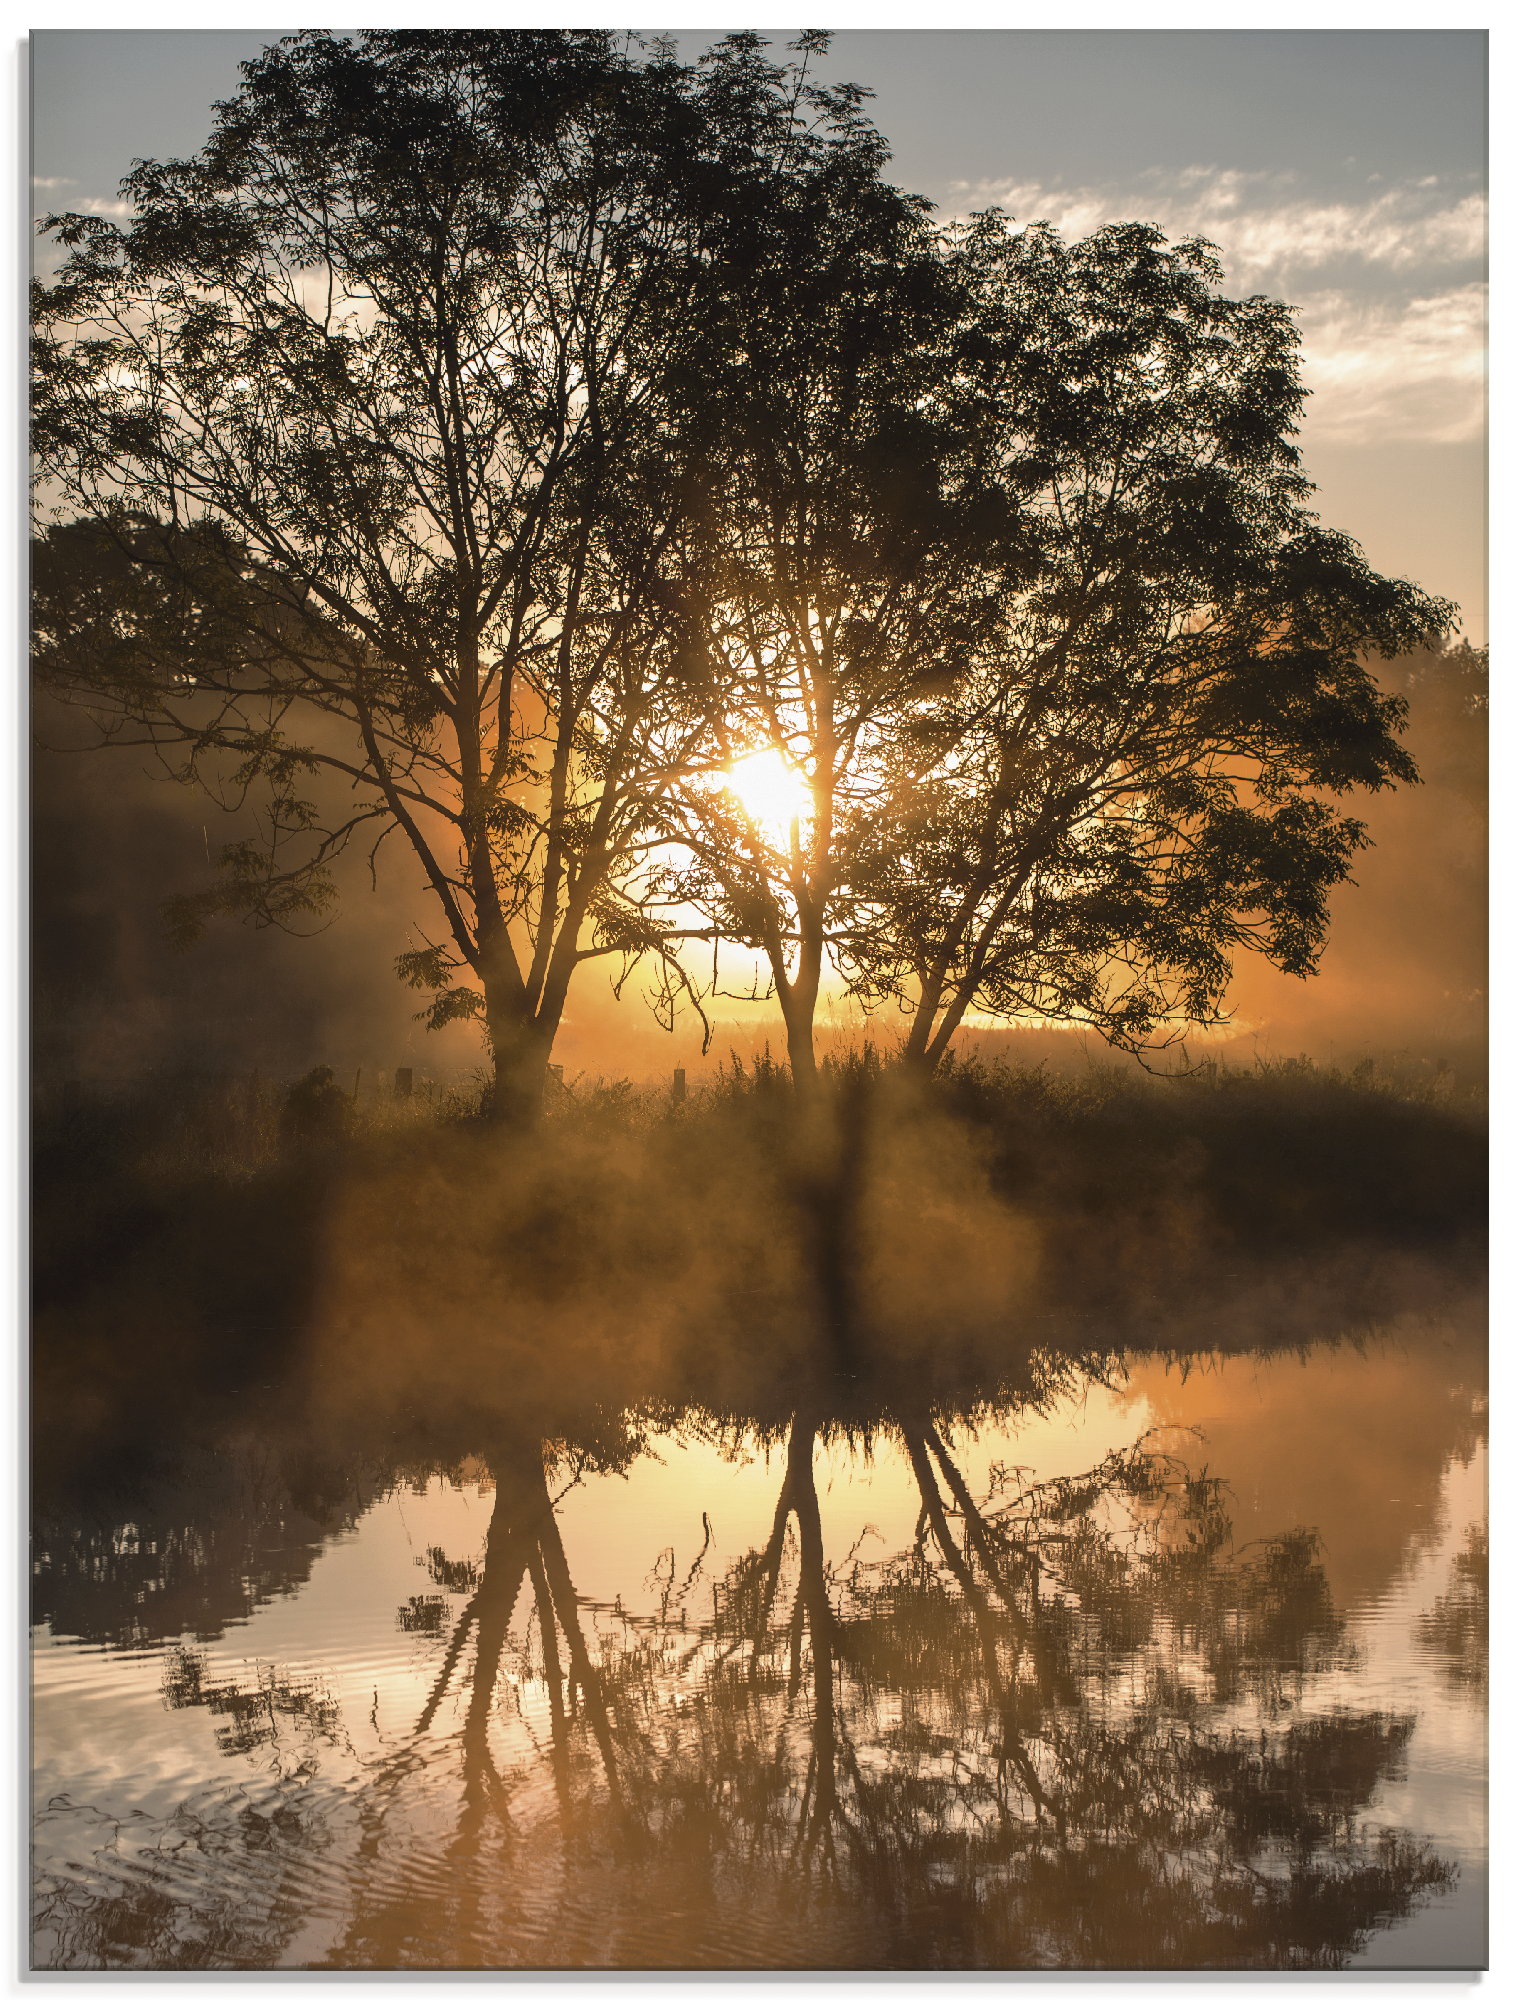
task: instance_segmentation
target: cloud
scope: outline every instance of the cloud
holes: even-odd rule
[[[1202,236],[1217,243],[1231,281],[1241,285],[1345,262],[1399,275],[1438,266],[1480,263],[1485,257],[1488,208],[1483,192],[1445,187],[1437,178],[1368,190],[1363,199],[1325,201],[1302,192],[1294,176],[1193,167],[1174,174],[1151,171],[1125,186],[1062,188],[1007,181],[960,185],[968,208],[996,203],[1021,221],[1048,220],[1068,235],[1085,234],[1109,221],[1137,218],[1157,223],[1171,236]]]
[[[1432,443],[1457,443],[1481,438],[1486,424],[1486,287],[1475,283],[1393,304],[1330,291],[1309,296],[1300,303],[1305,380],[1313,393],[1304,427],[1315,441],[1346,443],[1416,439]]]
[[[133,213],[132,204],[121,200],[86,195],[76,197],[64,204],[71,212],[102,216],[117,220],[125,219]],[[55,192],[78,184],[63,177],[37,177],[32,181],[33,189],[39,193]],[[38,203],[38,212],[50,208],[53,204]]]
[[[995,203],[1021,223],[1046,219],[1068,237],[1085,236],[1109,221],[1136,219],[1155,222],[1171,237],[1202,236],[1217,244],[1229,287],[1284,297],[1297,307],[1304,347],[1304,378],[1314,392],[1303,424],[1307,442],[1463,441],[1481,436],[1485,422],[1485,312],[1486,196],[1468,185],[1432,177],[1390,185],[1368,180],[1360,197],[1326,200],[1303,188],[1296,175],[1193,167],[1176,173],[1153,170],[1124,185],[1065,187],[1008,181],[961,186],[965,211]]]
[[[1356,261],[1400,273],[1439,265],[1481,262],[1485,255],[1487,207],[1485,196],[1471,193],[1448,207],[1425,213],[1410,212],[1410,204],[1396,193],[1368,203],[1294,204],[1273,210],[1241,214],[1231,223],[1224,214],[1204,219],[1195,233],[1212,234],[1226,241],[1225,260],[1241,277],[1246,273],[1264,275]]]
[[[38,190],[54,190],[77,185],[76,181],[71,177],[63,176],[40,176],[34,175],[31,179],[31,185]]]

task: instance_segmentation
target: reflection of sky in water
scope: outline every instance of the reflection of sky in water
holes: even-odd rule
[[[1125,1391],[1095,1388],[1042,1414],[955,1430],[953,1456],[972,1493],[985,1494],[997,1462],[1046,1478],[1081,1473],[1152,1425],[1197,1426],[1206,1442],[1170,1432],[1162,1441],[1230,1483],[1236,1544],[1313,1525],[1353,1655],[1299,1681],[1288,1696],[1303,1717],[1376,1710],[1418,1718],[1399,1771],[1381,1781],[1362,1822],[1401,1828],[1462,1868],[1454,1893],[1425,1898],[1409,1919],[1375,1936],[1359,1962],[1382,1965],[1473,1963],[1481,1956],[1485,1843],[1484,1720],[1478,1693],[1454,1680],[1418,1626],[1447,1590],[1469,1526],[1484,1519],[1484,1456],[1474,1438],[1470,1395],[1452,1393],[1450,1354],[1435,1345],[1264,1361],[1239,1356],[1185,1372],[1138,1365]],[[440,1595],[425,1562],[434,1547],[454,1561],[480,1558],[495,1502],[488,1475],[457,1488],[433,1477],[421,1491],[396,1489],[318,1554],[309,1581],[202,1646],[207,1681],[271,1679],[332,1698],[338,1715],[321,1740],[295,1716],[279,1715],[272,1742],[228,1756],[214,1749],[218,1720],[202,1706],[168,1707],[164,1697],[167,1646],[126,1652],[39,1636],[35,1672],[39,1868],[83,1884],[167,1882],[176,1896],[240,1895],[242,1851],[196,1833],[235,1810],[271,1814],[290,1797],[310,1801],[324,1834],[302,1861],[306,1915],[287,1934],[282,1963],[311,1963],[340,1941],[353,1843],[361,1841],[366,1787],[413,1731],[464,1596],[448,1596],[449,1623],[435,1636],[401,1630],[396,1613],[411,1597]],[[786,1447],[663,1438],[624,1475],[552,1476],[565,1552],[591,1647],[621,1645],[704,1556],[683,1604],[693,1632],[711,1612],[713,1582],[770,1535]],[[816,1448],[816,1482],[827,1559],[876,1561],[911,1545],[921,1503],[904,1450],[880,1438],[867,1453],[837,1438]],[[504,1767],[527,1818],[552,1811],[547,1777],[526,1767],[550,1728],[544,1684],[506,1657],[497,1695],[519,1714]],[[457,1674],[406,1778],[408,1809],[448,1818],[469,1691],[467,1668]],[[1257,1711],[1247,1694],[1222,1721],[1247,1732]],[[409,1846],[407,1894],[426,1895],[426,1878]],[[396,1865],[379,1852],[370,1873]]]

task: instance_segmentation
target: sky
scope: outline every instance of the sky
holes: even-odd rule
[[[1374,565],[1457,601],[1472,640],[1486,639],[1485,510],[1486,34],[1471,30],[1037,30],[1030,29],[847,29],[836,34],[824,71],[874,89],[873,115],[893,148],[893,177],[955,215],[997,203],[1021,221],[1050,220],[1073,236],[1115,219],[1144,219],[1218,244],[1230,289],[1285,298],[1299,309],[1310,400],[1300,442],[1325,521],[1359,539]],[[32,134],[37,206],[111,210],[132,158],[190,152],[207,136],[212,101],[236,89],[238,64],[284,30],[46,30],[33,34]],[[707,37],[683,31],[682,49],[694,54]]]

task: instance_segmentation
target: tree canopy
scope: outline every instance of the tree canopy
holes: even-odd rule
[[[498,1109],[531,1111],[577,967],[594,957],[656,966],[665,1006],[700,993],[688,941],[747,943],[768,961],[798,1083],[813,1074],[813,1017],[830,963],[865,1002],[907,1009],[906,1053],[934,1065],[968,1012],[1084,1021],[1129,1047],[1218,1014],[1238,951],[1307,973],[1323,942],[1327,896],[1364,836],[1339,795],[1416,775],[1397,741],[1403,706],[1378,690],[1362,658],[1439,640],[1453,609],[1371,570],[1354,544],[1318,524],[1292,439],[1303,396],[1290,310],[1267,299],[1228,300],[1211,249],[1131,223],[1075,244],[993,214],[945,227],[883,177],[888,154],[854,87],[817,84],[811,33],[774,63],[758,35],[729,35],[696,64],[596,30],[415,30],[293,36],[258,57],[193,160],[138,164],[124,186],[132,218],[50,217],[66,261],[35,293],[36,464],[50,524],[37,561],[38,660],[51,686],[96,714],[108,739],[152,745],[176,774],[259,788],[264,838],[230,848],[218,885],[177,914],[185,929],[216,908],[275,923],[322,909],[336,853],[398,832],[424,871],[437,932],[396,962],[436,1022],[478,1015],[494,1050]],[[797,787],[795,812],[766,826],[728,780],[753,755],[771,757]]]
[[[1355,543],[1319,524],[1292,437],[1304,397],[1290,309],[1266,298],[1227,299],[1210,245],[1167,242],[1151,225],[1114,225],[1072,245],[1041,225],[1016,232],[991,213],[949,234],[945,253],[965,285],[951,393],[970,399],[969,426],[1021,508],[1020,574],[1005,574],[996,626],[943,692],[899,710],[857,886],[869,919],[843,943],[860,990],[909,1004],[908,1053],[936,1064],[969,1008],[1000,1017],[1083,1021],[1130,1048],[1180,1026],[1217,1020],[1237,953],[1259,951],[1289,973],[1310,973],[1325,939],[1328,891],[1345,877],[1365,829],[1335,803],[1348,790],[1416,780],[1414,764],[1397,740],[1407,705],[1377,688],[1364,654],[1398,655],[1447,630],[1454,608],[1372,571]]]
[[[659,803],[687,753],[689,658],[668,553],[687,515],[690,454],[677,384],[695,377],[711,291],[735,282],[719,251],[749,209],[826,211],[878,176],[879,144],[851,97],[807,82],[805,37],[793,62],[772,65],[756,36],[730,37],[697,69],[598,33],[511,30],[302,34],[263,53],[195,159],[138,165],[125,185],[131,223],[71,215],[49,223],[71,255],[36,298],[37,466],[63,525],[40,571],[40,656],[53,683],[106,713],[119,740],[152,742],[191,775],[217,758],[274,787],[265,850],[239,849],[211,903],[277,922],[321,903],[328,860],[356,834],[400,832],[418,856],[442,921],[437,943],[401,958],[402,975],[434,995],[433,1018],[480,1012],[493,1044],[501,1099],[534,1096],[574,970],[585,958],[661,948],[630,884],[663,828]],[[348,783],[348,810],[326,821],[301,780],[323,770]],[[115,564],[112,605],[57,573],[77,554],[96,585]]]

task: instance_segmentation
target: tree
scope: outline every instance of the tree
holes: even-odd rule
[[[220,886],[178,913],[189,928],[214,907],[284,923],[323,907],[331,861],[355,837],[410,843],[443,921],[439,938],[397,960],[435,1023],[477,1014],[494,1048],[497,1110],[531,1113],[576,969],[589,958],[654,958],[665,1004],[694,987],[680,944],[736,938],[768,959],[798,1087],[814,1077],[814,1010],[830,957],[864,1000],[908,1008],[907,1055],[933,1066],[970,1009],[1086,1021],[1125,1046],[1218,1014],[1237,951],[1308,972],[1322,943],[1327,897],[1364,835],[1334,797],[1415,776],[1396,740],[1402,704],[1380,693],[1359,660],[1440,635],[1451,608],[1372,573],[1354,545],[1318,526],[1290,439],[1302,396],[1287,308],[1221,297],[1211,252],[1130,224],[1073,246],[991,215],[934,236],[923,205],[882,182],[885,149],[853,90],[810,83],[811,34],[777,67],[756,35],[732,35],[695,69],[594,32],[388,31],[297,36],[260,56],[195,160],[139,166],[126,183],[135,219],[53,218],[69,260],[37,297],[37,456],[55,522],[38,560],[40,663],[54,687],[92,708],[113,740],[150,744],[180,776],[262,788],[264,838],[232,846]],[[788,801],[756,805],[755,757]]]
[[[996,617],[996,557],[1016,526],[1015,496],[988,472],[978,438],[934,387],[956,329],[957,293],[922,204],[880,184],[883,142],[847,103],[849,144],[797,202],[743,213],[724,247],[743,279],[718,291],[702,345],[718,366],[718,391],[702,397],[704,506],[685,541],[684,593],[704,651],[705,738],[680,790],[690,862],[663,877],[669,903],[702,913],[694,935],[733,939],[761,953],[784,1019],[792,1080],[805,1093],[815,1078],[814,1021],[827,955],[858,921],[854,860],[879,806],[882,751],[896,716],[936,702]]]
[[[947,233],[945,255],[961,282],[964,311],[948,395],[964,399],[1029,522],[1033,560],[1007,583],[997,629],[940,696],[907,704],[895,718],[869,854],[857,854],[853,887],[870,920],[839,942],[859,994],[908,1008],[907,1057],[933,1069],[968,1012],[1086,1023],[1126,1048],[1220,1016],[1235,954],[1254,950],[1294,975],[1312,972],[1325,937],[1328,891],[1346,876],[1365,829],[1336,803],[1351,788],[1415,782],[1415,765],[1397,741],[1407,705],[1377,688],[1362,655],[1402,653],[1447,631],[1454,607],[1372,572],[1354,542],[1319,525],[1292,440],[1303,397],[1290,309],[1265,298],[1225,299],[1212,249],[1129,223],[1068,246],[1046,225],[1016,233],[994,212]]]
[[[98,712],[115,741],[150,744],[186,779],[222,776],[269,790],[263,840],[234,848],[220,887],[181,915],[190,923],[218,906],[261,922],[287,922],[324,904],[329,863],[352,839],[400,833],[416,855],[443,923],[437,942],[399,957],[401,975],[431,995],[430,1020],[479,1015],[494,1051],[497,1111],[532,1111],[574,971],[589,958],[662,951],[636,883],[666,831],[665,793],[689,760],[691,646],[666,564],[690,501],[673,383],[701,377],[689,335],[723,269],[706,240],[754,202],[784,206],[785,188],[870,152],[834,97],[806,83],[805,59],[773,66],[755,36],[732,37],[696,69],[597,32],[514,30],[300,34],[259,56],[195,159],[138,165],[124,185],[134,218],[51,217],[68,259],[36,296],[36,454],[56,523],[39,565],[39,657],[54,686]],[[321,773],[344,789],[338,812],[311,795]]]

